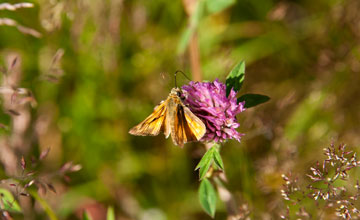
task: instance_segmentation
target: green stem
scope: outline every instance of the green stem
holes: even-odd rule
[[[50,219],[51,220],[58,220],[55,213],[47,202],[47,201],[40,197],[40,196],[37,192],[33,190],[28,190],[29,194],[37,201],[38,201],[43,208],[46,213]]]

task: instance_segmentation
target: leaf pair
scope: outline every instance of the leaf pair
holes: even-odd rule
[[[215,144],[204,154],[204,155],[195,169],[195,170],[200,169],[199,172],[200,180],[202,180],[200,184],[199,191],[199,199],[200,203],[203,208],[210,216],[214,217],[216,209],[216,203],[217,197],[216,192],[210,181],[206,178],[206,175],[213,163],[215,163],[217,167],[223,170],[224,169],[224,165],[219,152],[220,146],[221,145]]]
[[[227,97],[230,93],[231,89],[232,89],[236,92],[238,92],[241,88],[245,79],[245,61],[242,61],[236,65],[231,71],[227,77],[226,80],[226,87]],[[238,98],[237,103],[245,101],[245,108],[250,108],[268,101],[271,99],[267,96],[258,94],[245,94]]]
[[[200,180],[202,180],[200,184],[199,191],[199,200],[201,205],[205,211],[207,213],[212,217],[214,217],[216,208],[216,203],[217,197],[216,192],[210,181],[206,178],[206,174],[209,170],[211,166],[211,165],[215,163],[217,167],[223,170],[224,168],[224,164],[222,160],[219,152],[220,146],[219,144],[214,144],[204,155],[201,159],[199,163],[196,167],[195,170],[200,169],[199,172]]]
[[[219,151],[220,145],[216,144],[214,144],[204,155],[196,167],[195,170],[199,169],[199,176],[201,181],[206,175],[208,171],[213,163],[214,161],[217,166],[218,167],[223,170],[224,168],[223,162],[220,155]]]

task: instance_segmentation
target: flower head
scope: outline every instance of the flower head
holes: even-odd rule
[[[241,125],[237,122],[236,115],[245,110],[244,106],[244,102],[237,103],[236,92],[232,89],[228,97],[226,94],[226,84],[219,82],[217,78],[214,82],[191,82],[187,85],[181,86],[184,94],[184,104],[188,105],[191,111],[205,123],[207,130],[205,136],[200,140],[205,141],[209,141],[222,142],[228,139],[235,139],[239,141],[244,134],[238,133],[235,129]]]

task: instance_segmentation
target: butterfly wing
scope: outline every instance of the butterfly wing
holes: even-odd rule
[[[160,132],[164,132],[166,138],[171,134],[174,144],[181,146],[188,142],[200,140],[204,135],[206,131],[206,128],[203,122],[188,109],[182,102],[178,95],[177,90],[173,90],[170,94],[166,101],[163,102],[155,108],[153,113],[149,116],[142,122],[131,129],[130,129],[129,133],[134,135],[145,136],[149,135],[154,136],[159,134]]]
[[[197,141],[198,141],[205,135],[206,131],[206,127],[204,123],[196,116],[192,113],[188,107],[184,106],[183,105],[184,110],[184,114],[187,122],[187,124],[190,130],[194,135],[195,136]]]
[[[193,141],[197,141],[201,139],[206,132],[206,128],[203,122],[189,110],[186,106],[182,104],[180,100],[172,102],[167,105],[170,106],[168,113],[170,117],[171,133],[172,139],[175,144],[182,147],[185,143]]]
[[[152,114],[150,115],[143,121],[141,123],[130,129],[129,133],[133,135],[142,136],[154,136],[159,135],[160,131],[164,131],[165,135],[170,133],[169,128],[166,124],[167,106],[168,100],[166,100],[156,107],[155,108]]]

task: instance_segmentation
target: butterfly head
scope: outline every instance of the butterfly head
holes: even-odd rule
[[[181,89],[178,87],[174,87],[176,88],[172,88],[170,94],[172,95],[181,97],[183,93]]]
[[[173,96],[175,96],[181,99],[181,101],[184,101],[185,97],[184,96],[183,90],[182,92],[181,88],[176,87],[172,89],[170,94]]]

